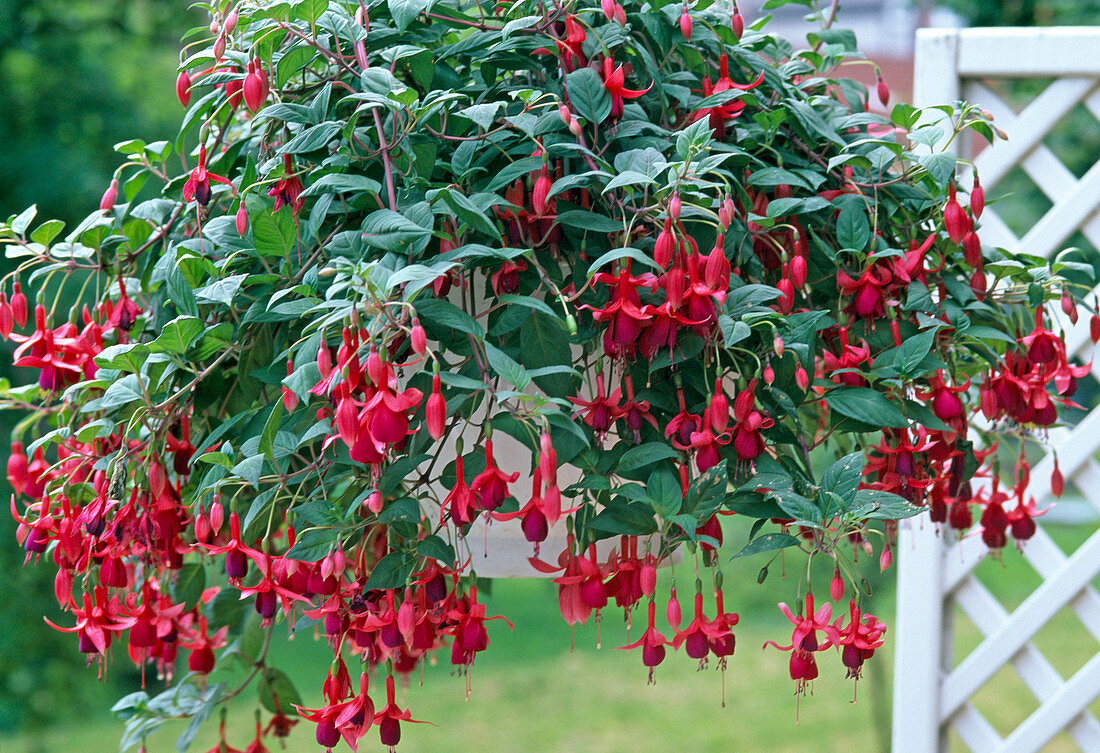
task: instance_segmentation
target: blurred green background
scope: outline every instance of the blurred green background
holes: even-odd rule
[[[404,750],[663,751],[670,750],[887,751],[889,742],[892,635],[887,633],[887,649],[869,663],[859,687],[859,704],[850,705],[853,689],[836,655],[823,655],[814,694],[796,703],[783,652],[761,649],[764,640],[789,638],[789,625],[775,607],[776,594],[788,594],[776,562],[766,584],[736,593],[728,587],[727,607],[742,614],[737,651],[723,677],[713,666],[701,673],[688,657],[671,653],[649,688],[637,653],[612,650],[626,641],[621,615],[607,609],[598,651],[594,624],[572,633],[558,616],[553,585],[545,581],[496,582],[488,609],[514,619],[515,631],[491,622],[492,647],[476,663],[468,702],[464,678],[452,676],[447,656],[426,669],[423,687],[413,684],[406,695],[415,716],[438,725],[406,725]],[[180,0],[0,0],[0,217],[37,203],[40,217],[57,217],[73,224],[95,207],[119,160],[111,145],[129,138],[152,140],[174,136],[182,112],[173,88],[181,34],[204,19]],[[137,688],[140,678],[120,650],[100,681],[76,651],[74,640],[43,625],[42,614],[67,625],[53,603],[51,566],[24,568],[9,514],[0,514],[0,745],[1,753],[113,752],[123,727],[107,711],[118,697]],[[949,0],[943,3],[977,24],[1010,25],[1096,23],[1100,7],[1096,0]],[[308,630],[275,646],[309,706],[319,700],[319,685],[330,655]],[[1039,635],[1038,645],[1067,677],[1099,648],[1070,616],[1062,615]],[[1036,705],[1010,670],[1003,671],[977,700],[997,728],[1007,731]],[[1014,550],[982,565],[983,574],[1010,607],[1022,600],[1038,581]],[[1095,120],[1053,136],[1057,153],[1075,167],[1092,164],[1100,146]],[[237,700],[228,742],[242,750],[251,739],[253,692]],[[1025,219],[1045,205],[1027,179],[1020,179],[1009,199],[1015,209],[1001,214]],[[879,581],[869,609],[893,623],[893,573]],[[754,583],[762,562],[738,560],[725,569],[728,583]],[[309,724],[297,727],[288,740],[289,751],[317,750]],[[182,726],[169,726],[149,740],[149,751],[171,751]],[[1068,547],[1079,543],[1095,526],[1056,527],[1055,536]],[[957,652],[976,645],[979,633],[960,619]],[[205,751],[216,742],[216,723],[210,722],[191,749]],[[11,377],[9,344],[4,344],[0,375]],[[736,546],[748,533],[734,522],[727,532]],[[0,427],[9,432],[17,417],[0,414]],[[379,748],[373,732],[362,742],[364,751]],[[1023,86],[1016,93],[1020,101],[1035,93]],[[1050,750],[1074,749],[1061,739]],[[682,565],[681,584],[693,576]]]

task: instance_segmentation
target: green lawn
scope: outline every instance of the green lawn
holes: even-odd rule
[[[725,569],[728,582],[754,583],[738,600],[727,585],[727,606],[742,613],[737,650],[725,674],[726,708],[721,705],[723,678],[713,667],[701,672],[685,654],[671,654],[656,672],[656,685],[648,686],[639,653],[613,650],[626,641],[620,613],[607,609],[602,630],[603,648],[597,650],[594,624],[576,630],[575,649],[570,651],[571,632],[558,616],[553,585],[544,581],[498,581],[488,602],[490,614],[505,610],[517,625],[512,632],[501,622],[490,623],[491,647],[476,662],[469,701],[465,697],[465,678],[452,675],[447,656],[425,669],[423,686],[414,682],[405,695],[415,717],[435,724],[405,725],[401,750],[440,752],[494,751],[643,753],[684,749],[696,751],[888,751],[892,644],[871,662],[859,688],[858,704],[851,704],[853,687],[834,651],[820,656],[821,674],[812,696],[802,698],[797,722],[793,684],[787,676],[786,654],[762,647],[764,640],[789,638],[789,625],[774,607],[775,595],[790,592],[792,585],[779,583],[779,562],[764,587],[754,584],[760,561],[736,561]],[[105,712],[114,699],[104,697],[102,706],[77,719],[59,716],[59,724],[35,735],[0,739],[2,753],[114,753],[122,726]],[[306,631],[274,647],[278,665],[291,674],[308,703],[317,701],[329,650]],[[1071,614],[1062,614],[1038,636],[1037,644],[1064,675],[1070,674],[1099,648]],[[1035,701],[1011,670],[1004,670],[974,701],[1003,734],[1036,706]],[[1020,602],[1039,581],[1015,551],[1007,551],[1002,564],[991,560],[981,566],[981,575],[1010,608]],[[234,705],[229,742],[242,750],[251,738],[253,694],[248,693]],[[317,751],[311,725],[303,723],[288,738],[287,751]],[[160,731],[149,740],[149,753],[171,752],[182,725]],[[956,645],[960,651],[977,644],[979,634],[966,620],[959,620]],[[885,587],[875,598],[875,611],[893,623],[893,590]],[[190,750],[203,753],[216,743],[216,724],[209,722]],[[1081,528],[1056,530],[1056,539],[1073,546],[1089,533]],[[371,751],[382,749],[374,733],[368,733],[360,749]],[[1048,750],[1076,750],[1060,741]]]

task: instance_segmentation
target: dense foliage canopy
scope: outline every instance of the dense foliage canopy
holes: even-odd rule
[[[856,556],[888,568],[895,520],[929,509],[932,519],[964,532],[975,523],[992,549],[1034,533],[1024,453],[1004,490],[993,445],[1004,434],[1022,444],[1056,421],[1085,370],[1069,363],[1050,300],[1075,320],[1078,308],[1062,273],[1091,271],[1065,254],[1052,261],[982,247],[976,231],[985,199],[977,179],[960,189],[949,144],[968,129],[994,139],[990,117],[965,103],[872,114],[864,87],[837,76],[842,63],[862,64],[852,33],[824,24],[799,51],[725,4],[573,4],[302,0],[211,7],[212,25],[189,32],[176,93],[187,109],[176,141],[131,141],[99,208],[70,232],[28,210],[0,227],[16,269],[0,294],[0,334],[17,342],[16,364],[38,369],[38,382],[4,392],[4,403],[27,410],[8,464],[24,551],[58,566],[55,591],[81,652],[100,663],[123,642],[132,661],[170,678],[181,648],[190,671],[163,695],[133,694],[116,708],[130,719],[124,748],[172,717],[192,717],[181,748],[213,710],[255,683],[279,735],[297,712],[314,722],[321,745],[354,744],[375,725],[384,745],[395,745],[410,714],[397,703],[395,681],[440,647],[462,671],[490,644],[476,573],[509,530],[527,542],[532,568],[556,576],[563,618],[583,624],[611,603],[647,622],[635,644],[652,679],[669,646],[724,668],[734,649],[736,586],[723,580],[723,515],[756,520],[739,556],[807,552],[807,577],[794,578],[790,670],[800,692],[818,675],[817,655],[834,648],[852,678],[882,643],[886,625],[862,610]],[[308,709],[267,654],[267,635],[280,626],[320,626],[335,655],[320,708]],[[684,625],[676,592],[658,594],[656,569],[675,561],[695,607]],[[828,601],[808,588],[813,569],[834,573]],[[67,315],[57,301],[74,292],[84,305]],[[133,200],[146,183],[162,189],[159,198]],[[658,600],[672,633],[657,624]]]

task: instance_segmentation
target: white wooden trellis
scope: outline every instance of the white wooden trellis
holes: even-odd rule
[[[975,753],[1030,753],[1040,750],[1064,729],[1085,753],[1100,753],[1100,725],[1087,708],[1100,694],[1100,653],[1066,680],[1031,643],[1033,637],[1061,608],[1070,607],[1090,634],[1100,640],[1100,596],[1089,584],[1100,572],[1100,530],[1068,557],[1041,528],[1023,549],[1025,559],[1045,581],[1011,615],[972,574],[987,550],[976,535],[954,543],[938,535],[926,519],[904,521],[898,538],[899,577],[893,722],[893,753],[945,753],[950,729]],[[1010,139],[982,152],[974,161],[988,196],[996,194],[996,183],[1018,164],[1052,202],[1052,208],[1019,239],[990,207],[981,218],[983,243],[1050,257],[1078,230],[1100,250],[1100,158],[1079,180],[1041,141],[1079,103],[1100,121],[1100,28],[1083,28],[922,30],[917,35],[914,101],[919,107],[965,99],[989,109]],[[1072,429],[1051,430],[1050,438],[1063,472],[1100,511],[1100,411],[1097,407]],[[1012,666],[1040,704],[1034,713],[1003,738],[969,700],[1004,665]],[[1053,82],[1018,115],[982,82],[994,79],[1053,78]],[[958,605],[986,638],[956,665],[951,658],[951,616]],[[1100,379],[1100,359],[1092,360],[1087,311],[1083,311],[1077,326],[1066,331],[1068,349],[1082,362],[1093,362],[1093,375]],[[1030,491],[1040,500],[1048,495],[1054,455],[1048,455],[1032,469]]]

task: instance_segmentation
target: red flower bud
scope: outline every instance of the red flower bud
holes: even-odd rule
[[[113,178],[111,182],[101,198],[99,208],[103,211],[110,211],[114,206],[117,199],[119,183],[117,178]]]
[[[536,214],[542,216],[547,214],[547,203],[550,190],[552,185],[552,181],[548,173],[547,167],[544,163],[541,173],[535,182],[532,192],[532,205]]]
[[[184,107],[188,106],[191,96],[190,89],[192,82],[188,73],[185,69],[180,71],[176,83],[176,90],[177,98]]]
[[[249,61],[248,70],[243,82],[243,95],[246,105],[252,112],[256,112],[261,108],[269,93],[266,83],[265,76],[261,73],[262,69],[261,65],[255,61]]]
[[[835,568],[833,577],[830,586],[830,597],[834,602],[838,602],[843,598],[845,591],[845,585],[840,573],[839,568]]]
[[[231,34],[234,30],[238,21],[238,12],[235,7],[226,17],[223,27],[226,34]]]
[[[10,485],[17,494],[22,494],[29,481],[29,464],[22,442],[12,442],[10,454],[7,463],[7,477]]]
[[[964,236],[962,244],[964,251],[964,257],[968,265],[972,267],[976,267],[980,266],[982,258],[980,240],[975,232],[971,231]]]
[[[877,94],[880,101],[884,107],[888,105],[890,98],[890,90],[884,79],[880,76],[877,82]]]
[[[1090,337],[1093,343],[1100,342],[1100,315],[1093,314],[1090,319]]]
[[[806,284],[807,278],[807,266],[805,258],[801,256],[795,256],[790,263],[790,278],[792,283],[796,290],[802,290]]]
[[[563,102],[559,107],[559,116],[564,124],[568,127],[573,119],[572,113],[568,105]]]
[[[773,384],[775,377],[775,373],[769,362],[765,367],[762,374],[763,380],[765,384],[769,385]]]
[[[809,387],[810,381],[809,376],[800,361],[796,366],[795,373],[795,379],[796,383],[801,390],[805,392]]]
[[[26,324],[28,312],[28,306],[27,299],[21,288],[21,284],[16,280],[13,284],[13,295],[11,301],[13,315],[16,326],[22,327]]]
[[[737,41],[740,41],[744,31],[744,18],[736,8],[731,18],[731,27]]]
[[[423,356],[427,350],[427,340],[425,331],[419,321],[415,316],[412,321],[412,328],[410,336],[411,347],[417,354]]]
[[[249,222],[249,216],[246,208],[242,200],[235,217],[235,224],[238,234],[243,237],[247,233]]]
[[[426,403],[426,423],[430,436],[437,441],[444,435],[446,420],[446,403],[441,391],[441,377],[436,373],[433,377],[433,390]]]
[[[219,61],[223,58],[226,48],[226,38],[224,34],[218,37],[215,43],[213,51],[214,58]]]
[[[682,613],[681,606],[676,593],[676,589],[672,588],[669,600],[666,607],[666,617],[670,626],[678,630],[682,621]]]
[[[970,206],[971,212],[975,219],[979,219],[983,211],[985,202],[984,189],[980,184],[978,176],[975,172],[973,187],[970,194]]]
[[[669,215],[673,221],[678,221],[680,217],[682,206],[682,202],[678,192],[672,195],[669,202],[668,209]]]
[[[1068,289],[1064,289],[1062,294],[1060,303],[1063,311],[1070,319],[1074,325],[1078,320],[1078,312],[1076,304],[1071,295]]]
[[[679,21],[681,32],[686,41],[690,42],[692,34],[693,24],[690,14],[686,5],[685,5],[680,16]]]
[[[1064,491],[1065,482],[1064,477],[1056,460],[1054,464],[1054,468],[1051,475],[1051,492],[1057,497],[1061,497]]]
[[[10,336],[14,327],[14,318],[11,306],[7,299],[6,293],[0,291],[0,337],[7,340]]]

